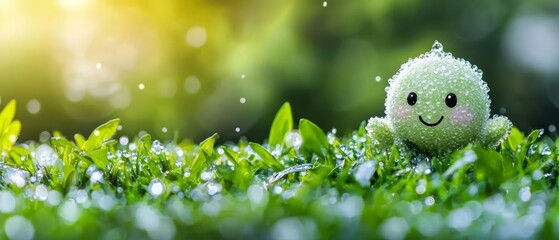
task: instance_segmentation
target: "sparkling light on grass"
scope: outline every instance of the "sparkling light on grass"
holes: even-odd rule
[[[451,153],[427,156],[409,147],[380,148],[372,143],[363,124],[355,131],[341,137],[336,130],[326,132],[308,122],[293,123],[290,112],[284,112],[271,130],[276,137],[272,147],[267,139],[260,144],[241,138],[237,143],[227,142],[219,144],[217,134],[199,143],[177,139],[160,140],[144,131],[136,136],[126,136],[117,130],[120,122],[112,121],[97,128],[89,134],[67,138],[56,133],[41,133],[40,142],[28,141],[11,145],[11,149],[0,156],[0,213],[6,216],[0,232],[0,238],[26,239],[39,238],[81,238],[83,229],[88,229],[88,237],[99,238],[109,236],[168,239],[186,235],[198,239],[210,238],[267,239],[380,238],[392,239],[451,238],[536,238],[540,236],[559,237],[552,226],[559,226],[559,211],[554,204],[559,193],[555,186],[559,172],[554,164],[559,152],[559,140],[544,136],[537,130],[525,135],[515,128],[498,150],[471,145]],[[43,225],[56,230],[43,232]]]
[[[141,84],[138,84],[138,89],[140,90],[144,90],[145,89],[145,85],[143,83],[139,83]]]

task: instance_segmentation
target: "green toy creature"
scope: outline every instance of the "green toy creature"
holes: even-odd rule
[[[455,58],[449,53],[444,52],[442,44],[436,41],[430,51],[402,65],[399,71],[388,81],[385,118],[372,117],[369,121],[367,127],[368,132],[374,141],[384,146],[389,146],[394,143],[414,146],[422,151],[432,153],[456,149],[475,142],[494,147],[498,146],[508,135],[512,126],[511,122],[504,116],[496,116],[489,120],[490,108],[489,89],[486,83],[482,79],[482,71],[465,60]]]

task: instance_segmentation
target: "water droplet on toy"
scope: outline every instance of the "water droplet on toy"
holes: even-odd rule
[[[432,46],[431,52],[432,50],[432,52],[441,53],[443,52],[443,45],[439,42],[437,41],[436,40]]]
[[[149,189],[150,194],[155,197],[160,196],[165,190],[165,185],[159,179],[155,179],[150,182]]]

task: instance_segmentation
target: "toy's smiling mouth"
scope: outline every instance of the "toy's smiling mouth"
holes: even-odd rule
[[[436,126],[441,123],[444,117],[445,116],[441,116],[439,120],[435,123],[428,123],[423,120],[421,116],[419,116],[419,119],[424,125],[432,127]]]

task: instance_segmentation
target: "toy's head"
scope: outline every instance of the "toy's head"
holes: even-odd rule
[[[402,65],[398,73],[389,80],[389,85],[387,89],[386,114],[397,138],[403,141],[410,143],[423,150],[432,152],[438,149],[454,149],[465,145],[478,139],[481,135],[489,115],[489,109],[490,101],[488,95],[489,90],[486,84],[482,79],[482,72],[477,67],[462,59],[456,59],[449,53],[444,53],[442,45],[436,41],[431,50],[417,58],[409,60],[406,64]]]

